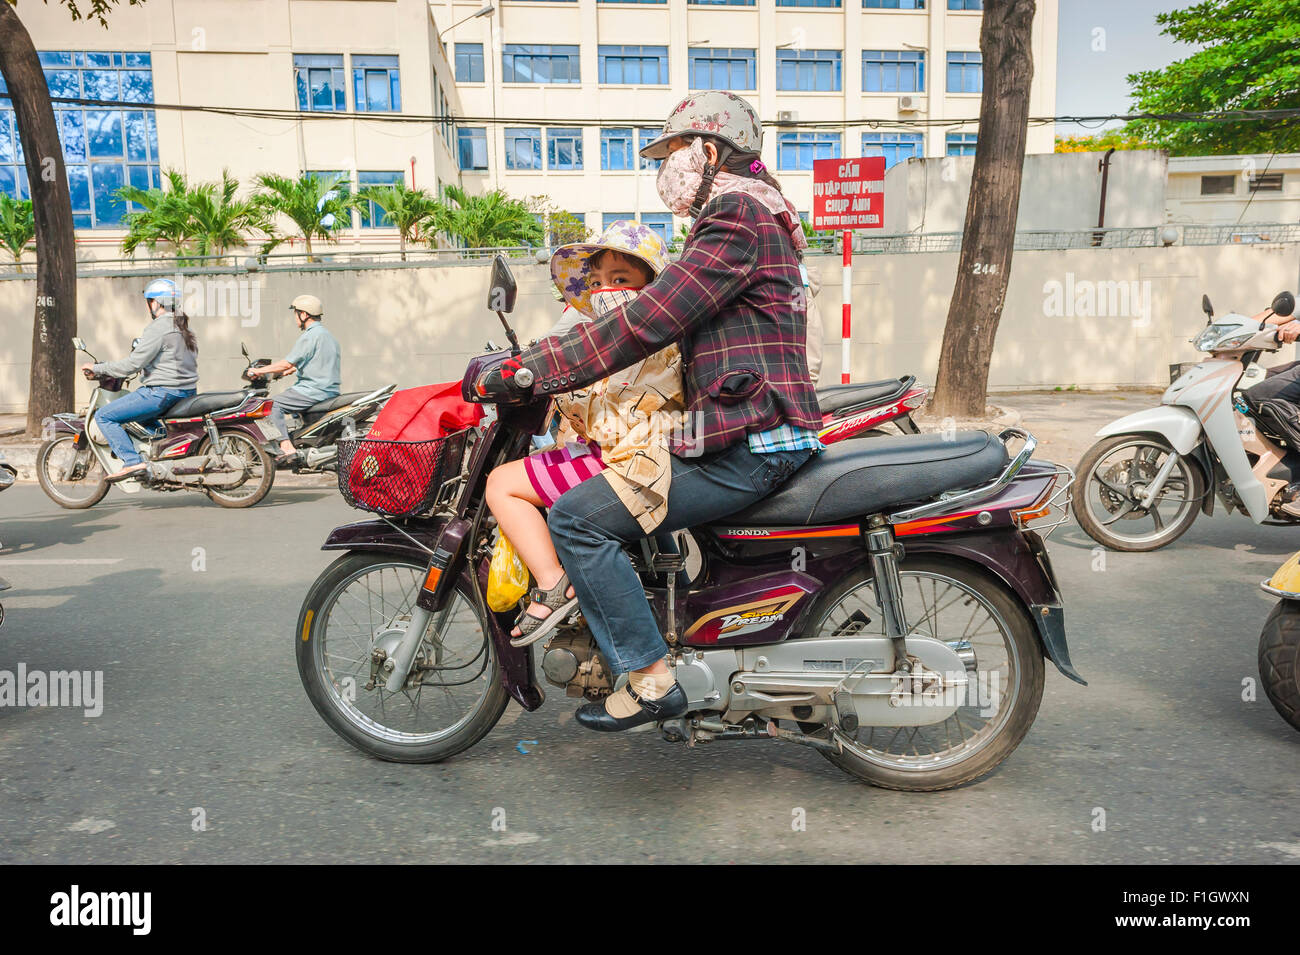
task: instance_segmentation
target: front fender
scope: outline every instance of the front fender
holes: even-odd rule
[[[412,519],[405,522],[400,530],[391,522],[379,519],[371,519],[338,526],[331,531],[321,549],[326,550],[349,550],[361,552],[377,552],[397,554],[409,557],[421,562],[427,562],[440,533],[448,518],[444,516],[425,519]]]
[[[1164,405],[1131,414],[1112,422],[1096,432],[1097,437],[1142,433],[1154,433],[1160,435],[1181,455],[1187,455],[1201,442],[1203,430],[1201,422],[1191,410],[1180,406]]]

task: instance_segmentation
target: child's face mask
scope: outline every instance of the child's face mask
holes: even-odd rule
[[[625,287],[601,287],[594,290],[590,296],[591,304],[594,315],[598,318],[631,301],[640,293],[641,287]]]

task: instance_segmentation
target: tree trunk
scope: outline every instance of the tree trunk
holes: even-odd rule
[[[4,78],[14,107],[34,209],[37,256],[35,314],[32,343],[27,421],[28,434],[39,434],[43,419],[55,413],[74,410],[74,351],[70,339],[77,334],[76,267],[74,227],[62,150],[43,70],[29,34],[9,3],[0,1],[0,73]]]
[[[937,415],[978,418],[984,411],[989,369],[998,324],[1001,318],[1011,266],[1025,150],[1033,65],[1031,43],[1035,0],[985,0],[980,42],[983,64],[983,84],[977,144],[956,282],[945,327],[932,406]]]

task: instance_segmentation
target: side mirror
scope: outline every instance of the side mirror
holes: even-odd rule
[[[1275,296],[1270,307],[1275,314],[1281,316],[1286,317],[1290,316],[1294,313],[1296,304],[1294,295],[1288,291],[1284,291]]]
[[[517,298],[517,285],[507,261],[499,252],[493,259],[487,306],[489,310],[504,313],[512,312]]]
[[[79,351],[86,351],[87,347],[84,339],[80,337],[73,337],[72,341],[75,348]]]
[[[1211,302],[1207,294],[1203,294],[1202,299],[1202,309],[1207,317],[1207,325],[1211,319],[1212,320],[1214,312]]]
[[[250,357],[245,345],[241,341],[241,352],[243,356],[247,359]]]

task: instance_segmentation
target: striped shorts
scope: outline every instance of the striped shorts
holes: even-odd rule
[[[532,486],[546,507],[552,506],[559,497],[587,479],[596,475],[605,468],[601,460],[598,445],[592,444],[590,454],[576,454],[574,448],[570,446],[533,454],[524,459],[526,473]]]

